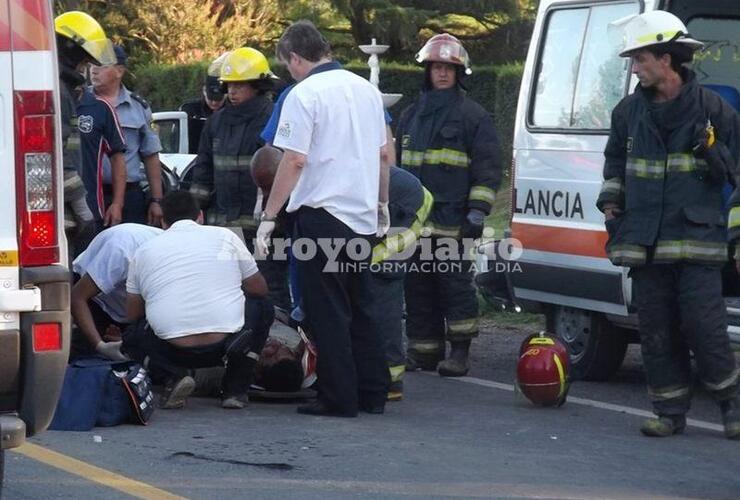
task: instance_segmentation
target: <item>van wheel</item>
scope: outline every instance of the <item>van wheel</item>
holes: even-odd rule
[[[621,365],[625,355],[628,343],[627,338],[619,329],[610,324],[602,314],[563,306],[554,306],[547,311],[546,318],[547,330],[557,336],[567,347],[570,354],[571,372],[571,380],[581,380],[602,381],[607,379],[617,371]]]

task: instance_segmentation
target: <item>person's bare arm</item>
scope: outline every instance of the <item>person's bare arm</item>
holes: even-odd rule
[[[122,219],[122,212],[124,204],[125,189],[126,189],[127,174],[124,155],[121,151],[110,156],[112,179],[113,198],[110,205],[107,209],[105,215],[104,222],[106,226],[112,226],[120,223]]]
[[[388,192],[389,186],[390,168],[395,162],[395,146],[392,132],[390,127],[386,124],[386,141],[385,145],[381,147],[380,154],[380,172],[379,195],[379,202],[383,203],[388,202],[389,193]]]
[[[264,213],[266,218],[274,219],[287,201],[296,185],[299,179],[306,160],[306,155],[288,150],[286,150],[280,162]]]
[[[127,317],[128,321],[132,323],[141,318],[145,316],[145,302],[141,295],[137,294],[127,293]]]
[[[269,291],[268,286],[264,278],[260,272],[258,272],[247,278],[242,281],[242,289],[247,296],[255,298],[262,298],[267,296]]]
[[[163,192],[160,161],[158,152],[142,158],[144,164],[149,185],[150,198],[161,200],[163,197]],[[161,227],[163,213],[161,206],[158,202],[151,202],[148,206],[148,224],[157,227]]]
[[[88,302],[102,291],[86,273],[72,288],[71,295],[71,312],[75,322],[91,346],[95,347],[98,343],[102,341],[102,337],[95,324]]]

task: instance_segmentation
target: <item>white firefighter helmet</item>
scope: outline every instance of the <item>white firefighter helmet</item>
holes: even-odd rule
[[[677,16],[665,11],[657,10],[626,17],[612,23],[612,27],[621,27],[623,31],[624,43],[623,48],[619,55],[621,57],[630,57],[634,51],[650,46],[673,42],[687,45],[696,51],[705,45],[701,42],[691,38],[685,25]]]

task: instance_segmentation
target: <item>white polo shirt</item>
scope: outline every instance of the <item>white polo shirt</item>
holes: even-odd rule
[[[241,287],[242,281],[258,272],[255,260],[242,241],[229,229],[218,227],[200,225],[191,220],[182,220],[175,223],[159,237],[141,246],[136,253],[130,267],[126,288],[129,293],[141,295],[145,302],[146,318],[156,335],[164,340],[195,334],[210,332],[233,333],[244,325],[245,297]]]
[[[385,116],[380,92],[364,78],[343,69],[335,69],[314,74],[299,83],[290,91],[283,105],[274,142],[275,146],[307,155],[307,159],[299,180],[290,197],[286,211],[293,212],[302,206],[325,209],[360,235],[375,234],[377,227],[377,208],[379,184],[380,149],[386,142]]]
[[[87,274],[102,292],[92,299],[115,321],[122,323],[127,323],[126,306],[126,281],[130,263],[137,249],[148,240],[164,232],[160,229],[140,224],[126,223],[108,228],[97,235],[92,241],[85,251],[76,258],[73,263],[73,270],[81,276]]]

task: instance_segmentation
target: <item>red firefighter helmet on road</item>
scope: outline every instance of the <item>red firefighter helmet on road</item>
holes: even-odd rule
[[[560,406],[565,402],[569,386],[568,374],[569,370],[569,360],[566,347],[557,339],[540,334],[540,335],[528,337],[522,345],[517,368],[517,384],[520,391],[533,403],[540,406]]]
[[[429,39],[416,56],[416,60],[420,63],[433,62],[439,62],[463,66],[465,69],[465,74],[471,74],[469,55],[460,41],[454,36],[445,33],[436,35]]]

